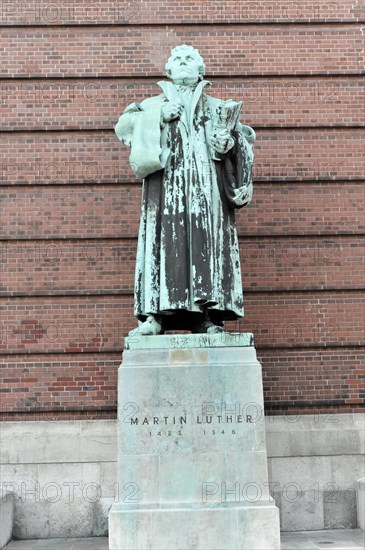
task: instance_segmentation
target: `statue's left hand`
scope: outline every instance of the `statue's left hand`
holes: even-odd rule
[[[225,154],[233,147],[234,143],[234,139],[231,135],[228,130],[224,129],[215,128],[213,135],[211,138],[210,143],[214,150],[221,154]]]
[[[251,203],[253,192],[253,187],[252,182],[247,185],[246,184],[234,190],[234,195],[233,199],[236,206],[245,206]]]

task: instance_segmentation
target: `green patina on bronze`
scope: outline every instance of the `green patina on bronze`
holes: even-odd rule
[[[166,66],[167,75],[172,81],[162,81],[157,84],[163,92],[140,103],[133,103],[126,108],[115,128],[118,139],[131,148],[130,163],[135,174],[143,179],[142,207],[138,243],[135,284],[135,315],[143,323],[134,331],[140,334],[158,334],[170,329],[183,329],[199,332],[214,333],[223,330],[223,321],[237,319],[243,316],[243,303],[238,241],[235,220],[235,209],[248,205],[252,197],[252,177],[254,130],[234,119],[241,105],[220,100],[208,95],[205,90],[210,83],[204,79],[205,63],[196,49],[185,45],[174,48]]]

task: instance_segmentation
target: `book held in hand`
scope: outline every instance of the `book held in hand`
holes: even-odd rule
[[[243,102],[236,102],[232,100],[228,100],[223,103],[218,107],[217,112],[220,127],[225,128],[230,132],[235,129],[236,126],[239,121],[241,111]]]

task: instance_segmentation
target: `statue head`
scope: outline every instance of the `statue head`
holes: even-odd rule
[[[175,84],[182,84],[189,85],[194,84],[200,80],[202,80],[205,74],[205,63],[198,50],[188,45],[180,45],[171,50],[171,55],[165,67],[167,76],[172,79]]]

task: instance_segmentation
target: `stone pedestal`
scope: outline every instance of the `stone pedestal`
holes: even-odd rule
[[[109,518],[109,550],[180,550],[184,549],[211,550],[245,549],[250,550],[280,549],[278,510],[269,494],[266,451],[261,366],[257,360],[251,334],[223,334],[216,335],[156,336],[127,338],[123,361],[119,370],[118,441],[118,469],[119,501],[113,505]]]

